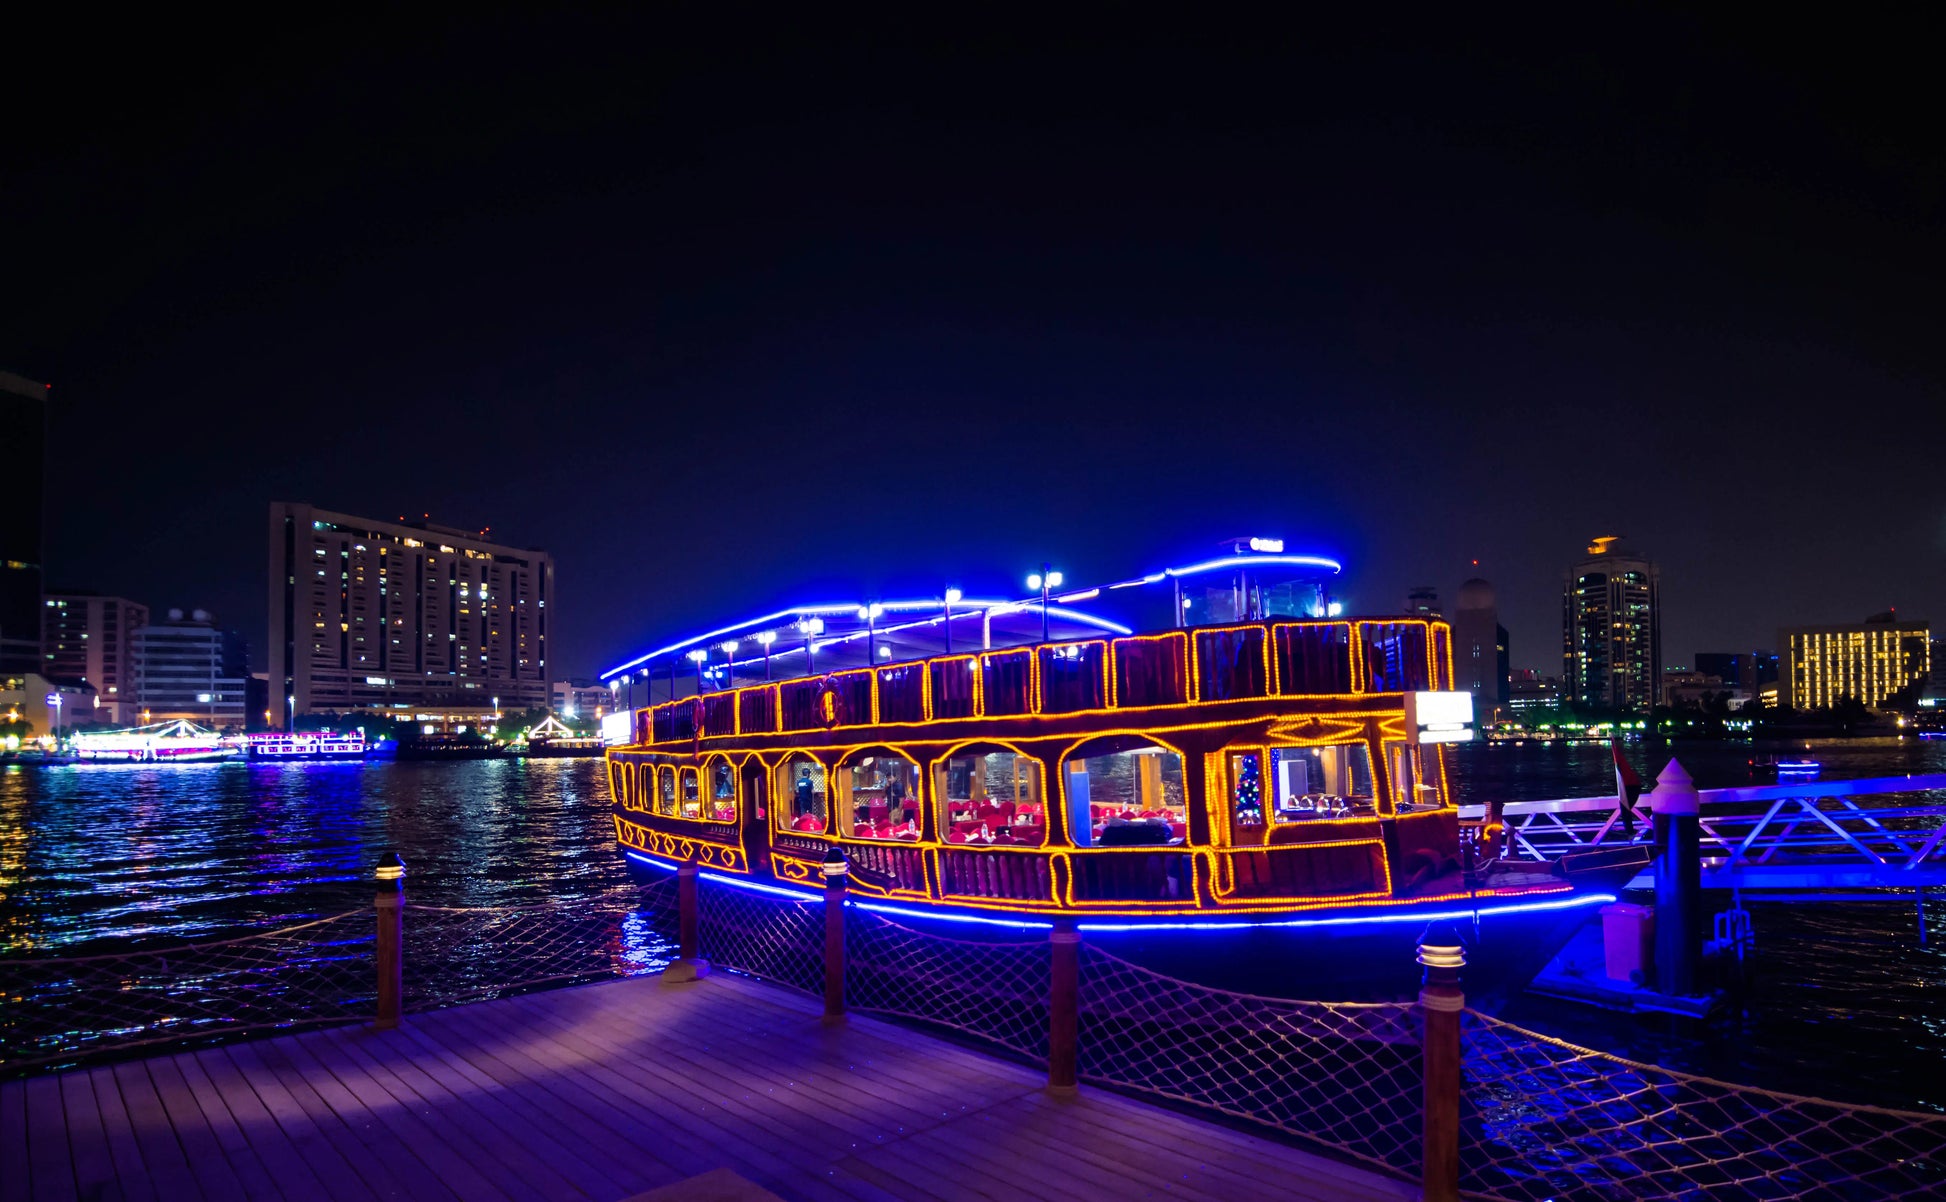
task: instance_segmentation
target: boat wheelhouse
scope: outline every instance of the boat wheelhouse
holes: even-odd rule
[[[665,648],[605,676],[665,686],[674,696],[635,707],[631,741],[607,753],[619,845],[646,866],[693,861],[720,874],[811,886],[834,847],[848,860],[851,891],[917,913],[1213,926],[1423,915],[1444,905],[1473,911],[1575,904],[1593,896],[1588,881],[1557,873],[1495,870],[1495,830],[1458,821],[1450,745],[1471,729],[1434,711],[1469,699],[1454,691],[1450,627],[1438,618],[1339,616],[1319,578],[1324,561],[1241,550],[1219,560],[1114,586],[1021,601],[924,603],[785,611]],[[1075,606],[1158,584],[1177,624],[1145,631]]]

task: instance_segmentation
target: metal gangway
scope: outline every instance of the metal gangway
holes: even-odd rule
[[[1765,900],[1864,900],[1876,896],[1860,890],[1913,890],[1922,907],[1925,888],[1946,885],[1946,773],[1699,790],[1698,809],[1703,888],[1762,891]],[[1653,843],[1653,791],[1638,799],[1631,837],[1615,795],[1507,803],[1500,809],[1505,822],[1504,858],[1541,861],[1604,846]],[[1482,821],[1486,805],[1461,806],[1461,820]],[[1652,869],[1646,869],[1630,886],[1648,888],[1653,882]]]

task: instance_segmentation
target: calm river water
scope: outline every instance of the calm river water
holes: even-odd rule
[[[605,776],[599,760],[507,760],[452,763],[376,762],[360,765],[0,768],[0,955],[73,955],[156,942],[217,938],[370,904],[372,866],[388,850],[406,858],[413,900],[444,905],[518,904],[592,894],[626,880],[612,841]],[[1517,1001],[1506,1017],[1590,1046],[1727,1079],[1858,1101],[1946,1110],[1946,902],[1930,902],[1933,943],[1921,947],[1910,894],[1888,904],[1753,905],[1759,945],[1748,1006],[1701,1032],[1530,997]],[[1476,746],[1461,750],[1462,793],[1471,801],[1494,795],[1513,800],[1592,795],[1613,789],[1606,747]],[[1946,772],[1946,745],[1906,739],[1817,743],[1827,778]],[[1749,783],[1746,744],[1681,746],[1677,754],[1704,787]],[[1646,778],[1661,768],[1664,755],[1637,745],[1630,754]]]

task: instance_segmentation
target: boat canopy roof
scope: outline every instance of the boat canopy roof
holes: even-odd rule
[[[653,648],[602,673],[600,679],[616,690],[635,679],[669,682],[683,692],[713,690],[767,679],[780,680],[940,655],[1084,638],[1127,635],[1140,631],[1276,616],[1321,617],[1338,612],[1327,585],[1342,569],[1338,561],[1318,555],[1285,554],[1281,539],[1227,539],[1216,557],[1105,585],[1071,589],[1055,572],[1047,583],[1045,614],[1041,592],[1023,598],[971,597],[950,589],[932,598],[798,605],[727,624]]]

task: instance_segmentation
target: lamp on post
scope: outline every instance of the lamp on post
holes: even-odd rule
[[[825,626],[821,617],[812,617],[799,623],[799,629],[806,633],[805,646],[808,674],[816,675],[814,637],[823,633]]]
[[[947,588],[944,593],[945,637],[945,651],[949,656],[952,652],[952,606],[962,599],[963,593],[959,588]]]
[[[867,626],[867,657],[868,665],[875,665],[877,660],[877,652],[875,638],[876,634],[875,619],[883,613],[883,606],[875,602],[859,608],[858,613],[859,618],[865,621]]]
[[[770,647],[776,637],[775,633],[770,631],[760,632],[755,636],[762,649],[764,668],[764,678],[767,683],[771,680]]]
[[[726,656],[725,683],[726,688],[734,689],[734,655],[739,646],[739,642],[735,640],[729,640],[720,645]]]
[[[297,699],[293,693],[287,697],[287,701],[289,713],[289,718],[287,730],[295,732],[295,704]],[[147,712],[145,710],[145,721]]]
[[[695,694],[700,695],[703,691],[703,665],[709,653],[704,649],[699,648],[688,651],[687,656],[695,666],[696,681]]]
[[[1027,582],[1028,588],[1041,592],[1042,642],[1048,642],[1050,637],[1048,611],[1050,591],[1061,586],[1063,579],[1061,572],[1052,570],[1050,565],[1044,563],[1040,572],[1028,575]]]

